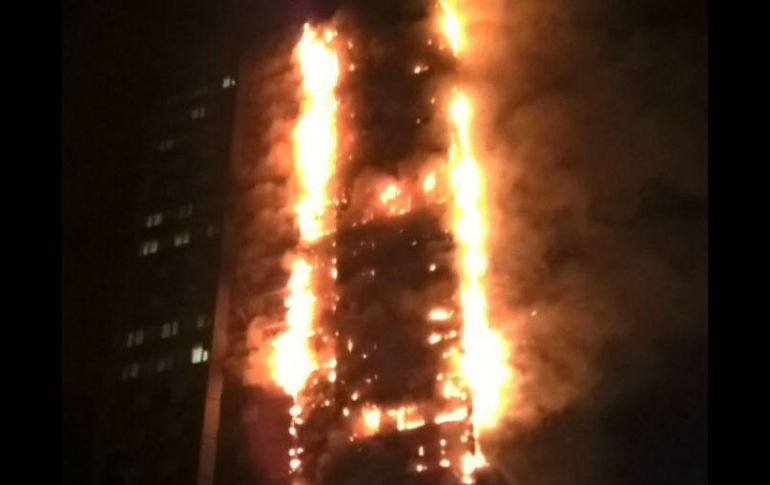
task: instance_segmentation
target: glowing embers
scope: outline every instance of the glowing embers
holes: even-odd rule
[[[463,483],[470,484],[474,483],[472,476],[477,469],[484,467],[488,464],[482,453],[472,453],[468,452],[462,456],[461,465],[461,469],[463,476]]]
[[[442,424],[452,422],[457,422],[465,420],[469,415],[467,406],[459,406],[454,409],[437,415],[434,419],[434,424]]]
[[[365,405],[362,409],[362,419],[364,427],[365,436],[370,436],[379,432],[382,413],[378,407],[373,405]]]
[[[440,386],[440,390],[441,394],[445,399],[450,400],[459,399],[463,401],[467,399],[467,394],[463,388],[459,385],[455,379],[448,378],[446,379],[436,379],[441,382]]]
[[[426,434],[419,437],[421,443],[417,446],[416,453],[412,455],[410,469],[418,473],[431,471],[441,483],[458,483],[449,476],[462,477],[469,466],[477,463],[466,463],[463,470],[463,457],[468,454],[473,455],[468,452],[468,438],[470,431],[462,424],[449,424],[442,426],[438,434]],[[437,477],[446,477],[441,479]]]
[[[398,431],[406,431],[416,429],[424,426],[426,422],[420,411],[415,406],[400,407],[395,414],[396,420],[396,426]]]
[[[454,312],[445,308],[438,307],[431,310],[428,315],[428,321],[446,321],[453,317]],[[431,271],[435,271],[434,267]]]
[[[400,194],[400,190],[396,185],[391,183],[386,186],[380,193],[380,199],[382,203],[387,205],[396,198]]]
[[[290,470],[295,473],[300,467],[301,465],[301,461],[298,456],[304,452],[303,448],[291,448],[289,451],[290,462],[289,460]]]
[[[429,193],[433,191],[436,187],[436,177],[435,172],[432,171],[427,174],[423,180],[422,188],[425,193]]]
[[[451,195],[448,190],[450,188],[446,182],[448,179],[448,168],[445,160],[440,163],[433,163],[429,164],[425,171],[420,175],[419,186],[421,190],[421,197],[427,204],[445,204]],[[435,103],[435,98],[432,98],[431,103]]]
[[[412,206],[412,201],[411,196],[405,194],[400,186],[393,183],[389,183],[379,192],[379,199],[387,215],[391,216],[404,214],[410,211]]]
[[[382,433],[388,433],[410,431],[423,427],[427,423],[425,408],[417,404],[407,404],[391,407],[383,407],[367,402],[359,407],[357,413],[353,414],[354,418],[352,424],[352,436],[357,439],[370,437]],[[343,411],[343,416],[347,417],[351,415],[350,409],[346,407]]]
[[[447,340],[453,340],[458,336],[458,332],[455,330],[451,330],[446,332],[434,332],[430,334],[427,341],[430,345],[434,345],[440,342]]]
[[[344,407],[341,413],[344,418],[348,418],[352,436],[356,439],[368,438],[381,433],[407,432],[421,428],[429,424],[434,425],[458,424],[467,423],[470,413],[467,403],[461,399],[467,395],[457,386],[457,396],[453,395],[442,404],[435,402],[411,403],[397,406],[385,407],[369,402],[353,407]],[[452,385],[454,381],[448,380]],[[464,438],[460,441],[466,442]]]
[[[337,362],[336,358],[332,358],[324,365],[328,369],[327,374],[327,378],[328,382],[332,383],[336,382],[337,374],[336,370]]]

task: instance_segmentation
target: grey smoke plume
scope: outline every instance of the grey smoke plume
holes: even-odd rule
[[[517,484],[692,483],[705,477],[705,344],[707,337],[707,235],[708,223],[706,11],[701,2],[639,0],[635,1],[481,0],[466,3],[473,52],[461,68],[463,80],[475,95],[479,152],[487,167],[494,211],[492,228],[492,306],[513,345],[516,387],[504,427],[488,439],[495,460]],[[677,420],[688,408],[696,418]],[[635,420],[652,431],[631,429]]]
[[[477,151],[487,170],[491,207],[491,293],[493,320],[512,344],[512,362],[517,376],[503,427],[483,439],[493,459],[513,482],[531,484],[646,483],[702,476],[705,424],[687,422],[678,428],[665,424],[685,406],[705,414],[705,344],[707,337],[707,109],[705,5],[698,2],[646,0],[567,1],[563,0],[472,0],[458,3],[467,23],[470,52],[462,57],[456,80],[474,99]],[[646,419],[664,444],[678,439],[678,433],[696,436],[692,453],[663,448],[656,454],[643,448],[661,445],[642,433],[636,445],[626,422]],[[388,102],[386,113],[409,119],[415,104],[401,103],[397,85],[380,76],[375,81],[393,96],[374,106],[356,106],[362,116]],[[441,144],[441,129],[411,141],[409,149],[430,157]],[[394,148],[391,137],[362,139],[369,151],[380,155]],[[371,6],[373,26],[391,10],[405,12],[404,1]],[[663,393],[680,381],[689,382],[668,404]],[[379,44],[373,41],[356,47],[377,56]],[[650,415],[636,409],[641,402],[650,404]],[[405,49],[405,64],[415,50]],[[655,420],[652,412],[670,418]]]

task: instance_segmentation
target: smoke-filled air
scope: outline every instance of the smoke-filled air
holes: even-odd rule
[[[672,483],[663,474],[694,459],[684,452],[654,451],[677,432],[699,439],[689,416],[706,411],[687,407],[687,398],[705,401],[708,226],[706,11],[698,2],[642,0],[419,0],[394,2],[344,2],[330,19],[315,19],[260,48],[245,64],[239,95],[232,178],[240,191],[231,204],[236,234],[230,259],[231,302],[229,368],[247,386],[260,386],[289,396],[287,470],[296,483],[419,483],[408,477],[444,473],[460,482],[553,485]],[[637,430],[664,408],[671,423]]]

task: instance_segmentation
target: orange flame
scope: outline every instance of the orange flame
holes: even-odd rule
[[[295,212],[299,228],[301,243],[312,243],[324,233],[323,219],[327,202],[327,187],[333,171],[336,147],[336,127],[335,123],[336,103],[334,94],[338,73],[337,56],[327,43],[333,38],[333,32],[327,29],[322,36],[307,24],[295,52],[303,77],[302,87],[304,96],[301,115],[294,132],[295,167],[301,188]],[[304,257],[297,257],[293,262],[288,286],[289,294],[285,303],[288,310],[286,318],[288,330],[276,339],[271,365],[275,381],[289,394],[296,398],[310,375],[319,366],[308,342],[313,330],[315,299],[312,286],[313,267]]]
[[[487,304],[484,283],[487,266],[487,259],[485,243],[487,228],[484,203],[484,182],[481,168],[475,159],[471,149],[469,129],[471,116],[469,102],[463,92],[457,92],[453,97],[450,107],[450,117],[454,127],[450,152],[450,174],[454,197],[453,231],[459,246],[461,282],[460,295],[463,319],[463,354],[461,358],[461,371],[471,390],[473,403],[472,423],[477,430],[495,425],[501,411],[501,393],[503,385],[509,377],[506,362],[506,351],[503,339],[490,328],[487,318]]]
[[[432,321],[443,321],[447,320],[453,316],[451,312],[443,308],[435,308],[430,311],[428,315],[428,319]]]
[[[315,299],[311,287],[311,280],[312,268],[303,258],[298,258],[293,262],[291,276],[289,282],[289,295],[284,303],[288,309],[286,318],[288,329],[276,338],[274,344],[274,355],[271,363],[273,379],[290,395],[296,397],[304,385],[308,377],[317,366],[314,356],[309,346],[308,340],[312,332]]]
[[[391,183],[386,186],[381,192],[379,196],[383,204],[387,204],[395,199],[400,193],[400,189],[396,185]]]
[[[429,172],[424,179],[423,184],[423,188],[424,192],[428,193],[433,191],[436,186],[436,179],[435,172]]]
[[[293,133],[295,170],[299,183],[299,196],[294,208],[300,236],[300,245],[304,246],[317,240],[328,230],[325,226],[326,208],[328,204],[328,186],[335,167],[337,133],[335,120],[337,104],[334,93],[339,73],[337,56],[329,44],[337,33],[327,29],[321,34],[305,23],[303,34],[294,51],[302,74],[303,99],[301,114]],[[303,256],[298,256],[292,262],[288,288],[289,294],[285,301],[287,330],[275,339],[270,363],[273,379],[295,400],[290,412],[292,419],[289,432],[293,438],[297,438],[297,425],[302,424],[302,408],[298,401],[298,397],[312,373],[319,368],[318,360],[310,345],[314,329],[316,295],[313,290],[313,265]],[[295,474],[301,467],[301,460],[294,454],[289,464],[290,471]],[[328,379],[333,381],[336,377],[332,369]]]
[[[400,186],[393,183],[389,183],[379,192],[379,199],[383,206],[388,216],[402,215],[411,210],[411,197],[404,193],[404,192]]]
[[[334,95],[338,74],[338,65],[335,53],[328,45],[335,33],[327,29],[321,37],[317,31],[306,24],[295,53],[302,75],[303,98],[301,115],[293,132],[295,171],[299,184],[299,193],[294,209],[298,226],[301,246],[314,242],[325,233],[324,218],[328,201],[327,190],[333,172],[336,153],[336,102]],[[302,407],[298,402],[298,397],[312,373],[320,367],[317,358],[310,345],[310,339],[314,333],[316,298],[313,287],[313,266],[305,256],[296,256],[291,264],[291,273],[288,284],[288,295],[285,301],[287,330],[275,339],[270,364],[273,379],[293,398],[294,404],[289,411],[292,419],[288,434],[297,439],[297,425],[302,424]],[[301,467],[301,462],[293,448],[289,465],[291,473],[296,473]]]
[[[473,152],[470,131],[472,114],[470,102],[465,94],[455,89],[449,103],[449,116],[452,128],[449,156],[450,183],[453,197],[452,229],[458,245],[458,267],[460,275],[460,299],[463,324],[462,331],[462,353],[459,360],[459,370],[470,392],[471,406],[470,420],[474,436],[478,438],[480,430],[494,426],[502,413],[502,389],[511,376],[507,363],[507,349],[504,339],[489,326],[485,283],[488,263],[486,241],[488,228],[486,214],[484,173]],[[438,0],[442,11],[438,22],[455,56],[464,51],[466,44],[462,21],[453,0]],[[462,457],[463,483],[473,483],[473,472],[487,463],[476,440],[475,451]],[[454,395],[457,391],[450,387],[444,389],[444,396]]]
[[[378,407],[373,405],[371,406],[365,406],[362,410],[362,414],[363,422],[365,429],[367,435],[373,435],[379,432],[382,412]]]
[[[336,53],[328,44],[334,37],[333,31],[326,29],[322,37],[317,31],[306,24],[303,35],[297,47],[296,53],[302,73],[304,97],[301,116],[294,131],[294,147],[296,166],[301,186],[301,193],[295,209],[301,237],[304,241],[313,242],[323,235],[325,208],[328,202],[327,188],[334,169],[337,136],[335,119],[337,106],[334,92],[339,74],[339,65]]]
[[[460,18],[455,9],[445,0],[438,0],[442,11],[442,15],[439,20],[440,25],[443,32],[447,39],[454,54],[458,55],[464,46],[465,42],[464,35]]]
[[[468,416],[468,411],[466,407],[462,406],[455,409],[451,411],[437,415],[434,419],[435,424],[441,424],[451,422],[461,421]]]

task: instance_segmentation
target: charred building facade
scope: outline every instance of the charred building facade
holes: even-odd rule
[[[457,363],[463,333],[456,242],[449,221],[452,201],[450,173],[446,77],[454,67],[451,48],[435,34],[433,4],[426,2],[391,12],[388,22],[363,14],[340,17],[328,26],[297,26],[296,33],[259,46],[243,59],[240,70],[231,173],[231,192],[217,324],[223,335],[213,354],[224,366],[215,484],[219,485],[312,483],[317,484],[363,483],[376,475],[381,483],[427,484],[473,483],[475,436],[471,422],[472,404]],[[326,128],[302,132],[302,122],[308,112],[316,122],[313,103],[327,95],[308,91],[308,74],[301,48],[306,41],[322,59],[311,67],[323,70],[316,78],[334,77],[334,100],[324,112],[334,144],[327,161],[320,160],[329,140],[323,138]],[[301,213],[309,179],[300,159],[305,155],[332,168],[310,176],[311,185],[324,176],[323,203],[314,215],[320,230],[308,238]],[[300,296],[307,297],[312,323],[287,364],[276,350],[293,331],[292,316]],[[287,370],[301,376],[301,385],[296,391],[279,376]]]

